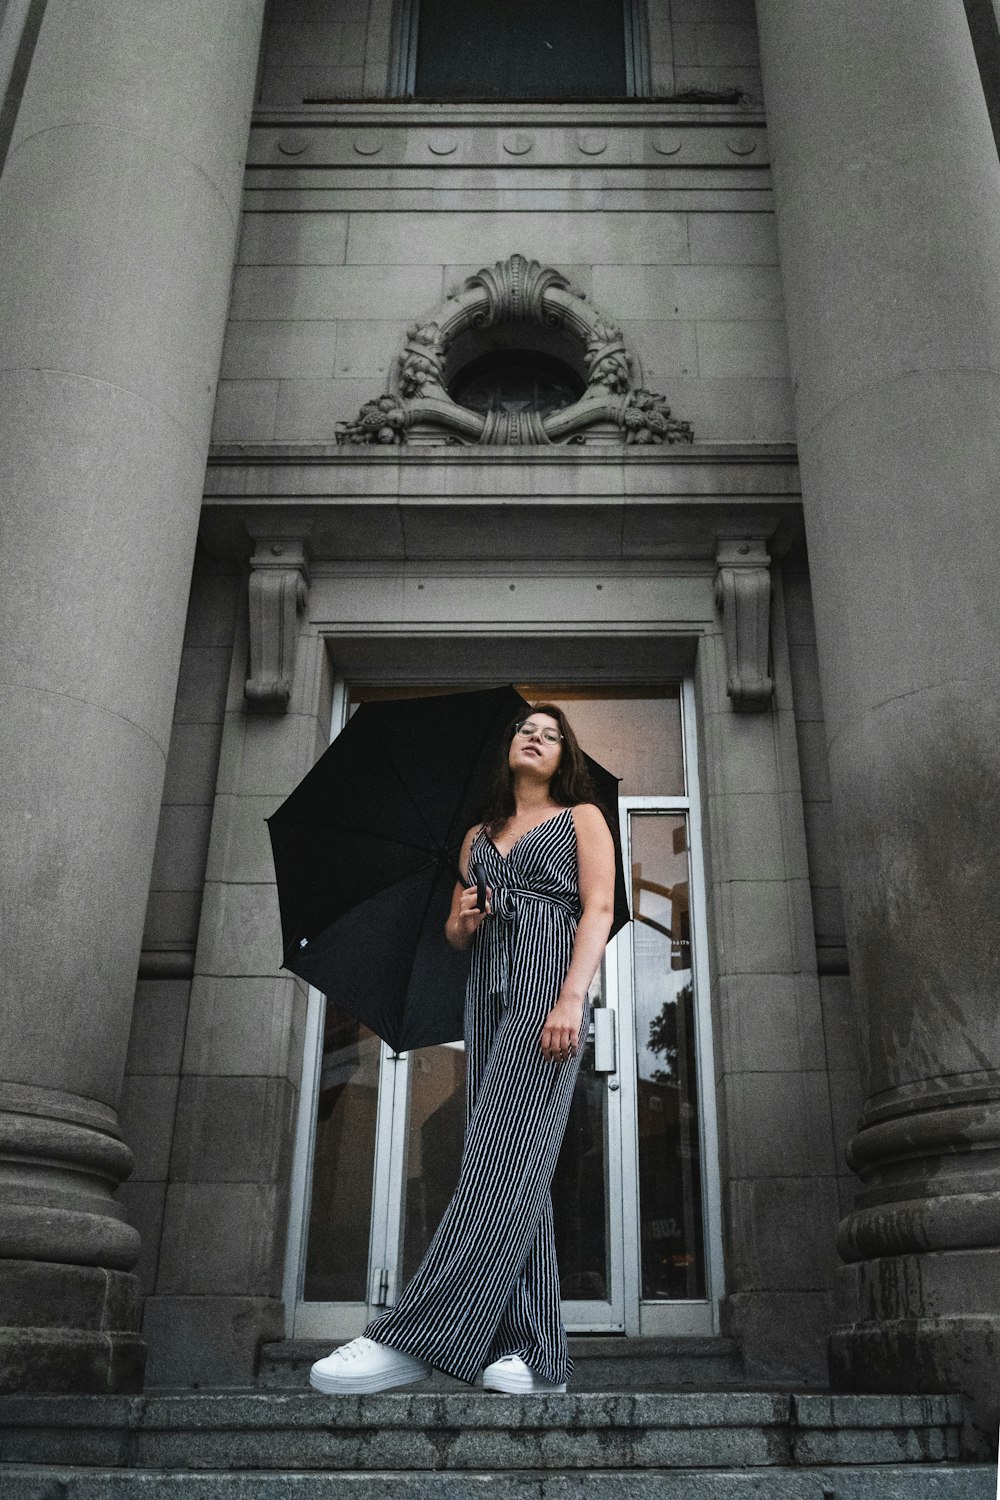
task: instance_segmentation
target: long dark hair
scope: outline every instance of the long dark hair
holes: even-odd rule
[[[591,776],[574,732],[561,708],[551,703],[537,703],[512,722],[505,732],[495,778],[483,808],[482,820],[488,834],[493,835],[499,832],[516,812],[513,777],[509,762],[509,750],[518,726],[533,714],[544,714],[556,720],[562,735],[562,754],[549,786],[550,794],[555,802],[566,807],[597,800]]]

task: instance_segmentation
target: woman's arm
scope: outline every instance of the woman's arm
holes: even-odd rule
[[[579,891],[583,910],[577,928],[570,965],[555,1005],[546,1020],[541,1037],[542,1052],[551,1060],[557,1060],[576,1051],[585,998],[601,960],[613,922],[615,871],[614,843],[603,814],[594,804],[579,804],[572,809],[577,838]]]
[[[445,924],[445,936],[450,946],[461,951],[469,948],[484,917],[490,914],[490,899],[492,892],[487,888],[486,911],[480,912],[477,908],[477,889],[475,885],[464,887],[456,881],[450,912]],[[463,872],[467,872],[472,843],[481,825],[477,825],[468,830],[463,841],[459,858],[459,867]]]

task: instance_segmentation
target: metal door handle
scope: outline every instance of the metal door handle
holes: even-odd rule
[[[617,1072],[617,1055],[616,1012],[606,1007],[599,1007],[593,1011],[594,1033],[594,1072],[607,1074]]]

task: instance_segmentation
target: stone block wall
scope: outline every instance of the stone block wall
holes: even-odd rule
[[[758,101],[762,95],[755,14],[753,0],[648,0],[648,24],[652,90],[655,96],[695,89],[717,91],[737,89]]]
[[[123,1132],[135,1155],[135,1169],[119,1191],[143,1244],[137,1272],[146,1295],[155,1285],[170,1165],[195,950],[200,918],[236,614],[242,583],[239,572],[199,556],[193,577],[167,767],[120,1115]]]
[[[287,715],[248,715],[244,699],[248,652],[245,588],[235,631],[230,631],[220,741],[213,786],[198,936],[175,1078],[171,1077],[172,1135],[156,1166],[164,1175],[158,1257],[150,1275],[143,1327],[150,1345],[146,1379],[153,1384],[249,1383],[253,1376],[259,1343],[284,1333],[281,1297],[292,1143],[302,1055],[306,987],[280,968],[280,926],[265,819],[295,786],[326,746],[330,720],[329,672],[323,642],[311,631],[301,643],[295,689]],[[145,1078],[137,1083],[145,1111],[156,1107]]]
[[[845,1216],[851,1209],[858,1183],[845,1158],[847,1145],[857,1128],[863,1102],[859,1057],[859,1038],[848,970],[845,928],[834,827],[826,740],[807,559],[803,547],[782,563],[784,613],[793,690],[795,725],[808,855],[811,898],[834,1133],[835,1156],[841,1215]]]
[[[832,1321],[836,1231],[840,1210],[829,1058],[813,928],[805,821],[797,751],[792,669],[779,576],[772,613],[773,712],[735,716],[725,690],[725,659],[720,636],[706,636],[699,645],[697,676],[706,813],[706,863],[712,956],[713,1014],[718,1018],[715,1059],[727,1280],[722,1328],[741,1341],[748,1374],[823,1380],[826,1366],[825,1340]]]
[[[480,267],[517,252],[561,269],[622,331],[638,358],[646,385],[668,396],[675,414],[692,423],[697,441],[780,443],[793,439],[793,418],[773,220],[759,170],[727,169],[730,188],[675,190],[658,182],[656,169],[622,174],[629,187],[604,186],[615,175],[584,168],[594,187],[580,192],[569,187],[577,151],[553,129],[539,145],[552,162],[542,169],[433,166],[431,130],[393,128],[385,122],[386,154],[428,156],[427,166],[377,167],[359,158],[321,176],[344,181],[343,190],[312,186],[301,169],[254,162],[248,177],[248,195],[216,411],[216,442],[331,441],[337,422],[352,419],[361,403],[382,390],[409,323],[430,312]],[[308,155],[321,167],[349,153],[356,130],[334,126],[309,133]],[[462,132],[465,158],[473,161],[498,155],[500,128],[479,127]],[[613,142],[623,166],[634,151],[653,157],[654,147],[631,131]],[[281,131],[262,127],[254,136],[262,159],[279,155]],[[725,139],[715,131],[704,149],[727,168]]]
[[[705,129],[664,130],[662,117],[615,119],[612,104],[596,122],[586,106],[542,109],[521,131],[517,110],[482,111],[395,104],[355,116],[294,108],[315,95],[370,101],[386,99],[390,47],[389,0],[349,8],[342,0],[275,0],[262,62],[259,124],[252,141],[243,227],[213,432],[216,442],[328,441],[364,400],[382,389],[408,323],[431,311],[480,267],[518,252],[559,268],[623,331],[640,361],[645,384],[666,394],[702,441],[786,442],[793,440],[793,421],[765,135],[754,112]],[[753,0],[652,0],[648,25],[656,91],[739,88],[760,102]]]
[[[267,107],[295,106],[314,94],[339,98],[384,98],[387,90],[393,0],[278,0],[269,7],[262,57],[258,102]]]

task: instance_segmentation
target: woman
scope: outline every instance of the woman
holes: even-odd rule
[[[445,933],[452,947],[473,950],[466,1001],[467,1127],[458,1186],[421,1264],[395,1307],[367,1327],[366,1332],[313,1366],[309,1382],[324,1392],[375,1392],[424,1378],[434,1367],[471,1384],[482,1370],[485,1388],[508,1391],[564,1391],[572,1368],[561,1318],[550,1191],[589,1023],[588,992],[612,927],[614,898],[614,845],[604,816],[595,803],[585,760],[561,708],[542,703],[511,728],[484,822],[468,831],[462,845],[460,869],[482,864],[488,877],[486,910],[478,910],[476,884],[456,885]]]

